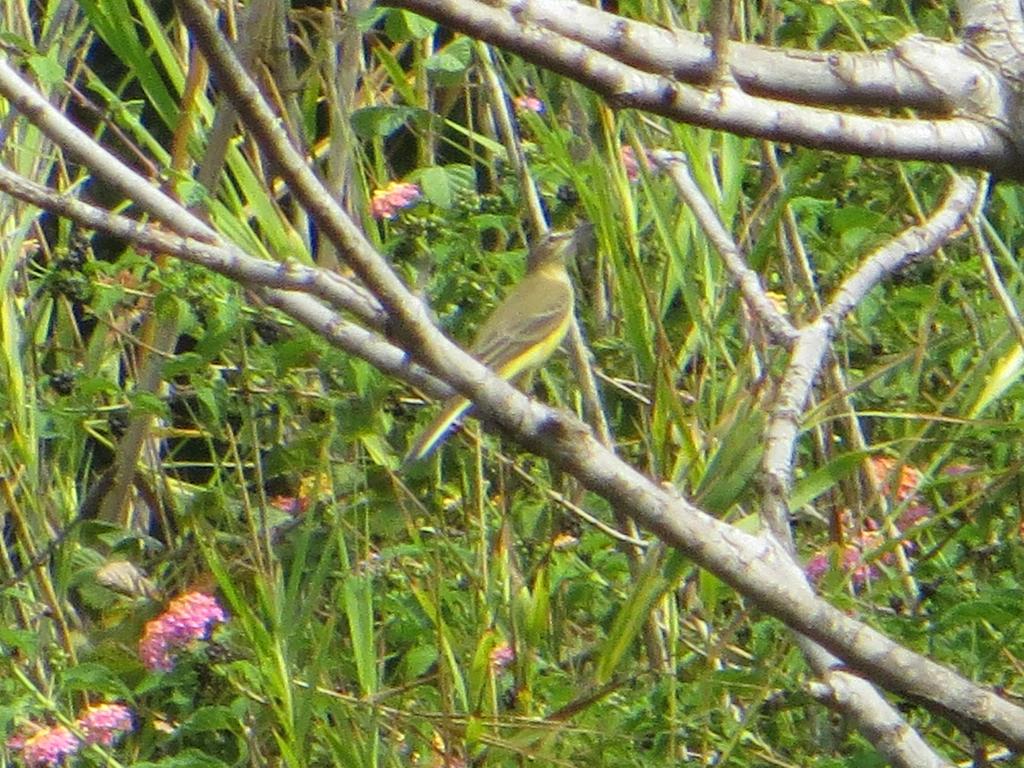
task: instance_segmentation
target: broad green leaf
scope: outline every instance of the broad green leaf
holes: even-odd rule
[[[56,49],[52,49],[49,55],[32,55],[27,58],[30,67],[43,87],[45,92],[64,81],[65,75],[64,67],[57,62],[55,57]]]
[[[389,37],[398,42],[421,39],[433,34],[437,27],[436,22],[408,11],[393,8],[388,14],[385,21],[385,29]]]
[[[840,481],[852,475],[867,457],[872,454],[869,452],[853,452],[840,455],[823,466],[813,470],[796,483],[790,497],[789,505],[792,509],[796,509],[814,501],[817,497],[833,488]]]
[[[373,106],[356,110],[351,116],[351,124],[355,133],[359,138],[368,139],[377,137],[386,138],[415,118],[422,116],[423,111],[417,108],[408,106]]]
[[[602,684],[607,682],[615,673],[640,632],[654,605],[664,592],[668,585],[657,568],[649,568],[634,586],[632,590],[620,604],[610,629],[601,647],[595,672],[595,683]]]
[[[427,200],[438,207],[445,208],[451,208],[458,194],[471,194],[476,192],[476,179],[475,172],[470,166],[455,164],[447,166],[435,166],[424,169],[410,175],[410,178],[418,182]]]

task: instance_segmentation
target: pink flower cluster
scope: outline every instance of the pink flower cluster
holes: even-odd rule
[[[104,746],[112,746],[118,737],[122,734],[133,729],[133,717],[131,712],[127,707],[117,704],[101,704],[87,708],[77,720],[77,726],[83,733],[87,744],[95,743]]]
[[[489,655],[489,660],[491,668],[495,673],[499,673],[505,670],[514,662],[516,657],[515,650],[507,643],[501,643],[493,648]]]
[[[36,730],[28,735],[17,734],[8,740],[8,747],[13,751],[20,752],[24,763],[31,768],[59,766],[65,758],[76,753],[81,745],[80,741],[69,729],[62,725],[46,727],[36,726]]]
[[[537,114],[543,114],[546,108],[543,102],[534,96],[528,95],[515,97],[513,100],[513,105],[516,110],[520,112],[531,112]]]
[[[645,155],[638,159],[633,147],[629,145],[625,145],[620,148],[620,154],[627,177],[628,181],[632,183],[638,181],[640,176],[641,161],[645,170],[650,170],[652,163],[649,154],[645,151]]]
[[[139,646],[140,659],[149,670],[169,671],[174,667],[173,654],[197,640],[207,639],[212,624],[226,621],[226,615],[215,598],[202,592],[188,592],[172,601],[165,612],[147,624]]]
[[[933,514],[932,508],[918,497],[918,489],[923,479],[921,472],[912,466],[902,465],[892,458],[877,456],[869,460],[869,469],[872,480],[882,496],[890,497],[894,503],[905,506],[903,512],[895,522],[896,529],[901,535],[917,523]],[[853,585],[858,588],[878,577],[881,571],[876,564],[865,562],[865,554],[880,547],[886,542],[880,530],[881,526],[876,520],[869,518],[863,522],[863,528],[853,541],[845,544],[838,557],[839,568],[850,575]],[[816,582],[829,570],[830,556],[828,550],[818,550],[805,565],[805,573],[812,582]],[[886,566],[895,563],[895,555],[889,551],[878,560]],[[914,550],[914,543],[905,539],[899,544],[908,554]],[[959,466],[947,470],[948,475],[962,472]]]
[[[76,727],[84,734],[81,739],[64,725],[46,726],[30,724],[27,731],[16,734],[8,740],[7,745],[12,751],[20,752],[23,761],[28,768],[55,768],[67,758],[77,753],[83,745],[96,744],[111,746],[124,733],[131,731],[134,726],[131,710],[120,704],[107,704],[92,705],[82,712],[76,722]]]
[[[875,532],[863,531],[857,542],[845,544],[838,559],[839,568],[845,573],[849,573],[854,587],[859,588],[880,575],[878,566],[864,561],[864,554],[882,543],[884,539]],[[829,570],[830,558],[828,551],[818,550],[805,565],[805,573],[812,582],[817,582]],[[881,559],[887,563],[892,560],[892,554],[888,553]]]
[[[373,191],[371,203],[371,215],[376,219],[393,219],[400,210],[407,208],[415,204],[421,198],[421,191],[417,184],[406,182],[391,182],[386,187]]]

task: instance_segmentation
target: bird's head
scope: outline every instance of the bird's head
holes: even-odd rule
[[[593,238],[593,225],[589,223],[582,224],[573,230],[550,232],[531,247],[527,261],[527,270],[531,271],[550,264],[564,263],[575,256],[582,243]]]

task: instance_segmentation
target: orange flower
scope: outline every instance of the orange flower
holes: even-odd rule
[[[882,494],[887,496],[892,495],[891,481],[898,462],[892,458],[880,456],[874,456],[869,461],[869,465],[873,479]],[[896,501],[903,502],[915,494],[922,481],[923,477],[920,471],[904,463],[901,467],[894,497]]]

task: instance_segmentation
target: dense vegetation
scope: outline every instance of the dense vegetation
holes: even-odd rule
[[[230,103],[193,42],[195,18],[156,0],[9,1],[0,9],[0,59],[122,163],[120,182],[78,143],[58,138],[0,77],[1,168],[62,193],[44,201],[0,182],[0,511],[0,764],[391,766],[617,765],[856,766],[1009,760],[1024,744],[1020,721],[992,722],[943,700],[860,662],[795,622],[732,575],[643,517],[562,449],[562,432],[520,434],[491,406],[488,432],[471,419],[430,460],[402,467],[402,455],[454,381],[411,341],[419,338],[371,284],[361,314],[353,285],[368,283],[344,238],[325,226],[238,105]],[[538,52],[532,62],[400,8],[258,0],[221,9],[220,24],[306,162],[402,282],[426,300],[439,328],[463,343],[523,273],[524,251],[541,230],[593,222],[595,240],[571,264],[581,333],[529,383],[532,396],[584,418],[642,478],[748,535],[773,530],[826,601],[905,647],[1020,705],[1022,660],[1021,427],[1024,274],[1016,260],[1024,218],[1018,186],[910,153],[841,153],[829,142],[776,142],[746,126],[723,132],[635,109],[616,109]],[[916,32],[953,42],[963,31],[949,2],[637,2],[604,9],[660,27],[706,31],[765,46],[858,53],[887,50]],[[801,385],[791,357],[796,330],[811,326],[853,274],[915,225],[924,232],[959,193],[967,202],[931,245],[905,249],[845,314],[809,398],[789,414],[781,406]],[[246,255],[287,265],[269,277],[203,266],[206,224]],[[764,287],[743,289],[691,196],[696,193]],[[870,704],[837,701],[850,669],[891,693]],[[375,342],[408,353],[388,371],[368,361]],[[136,230],[67,206],[74,199],[136,221]],[[165,220],[141,189],[159,189],[183,207]],[[772,457],[786,422],[800,429],[792,458]],[[917,119],[905,105],[870,105],[867,117]],[[317,322],[308,306],[287,303],[303,291],[336,314]],[[343,313],[330,301],[334,288],[350,297]],[[314,265],[341,276],[314,283]],[[925,740],[908,746],[901,727]]]

